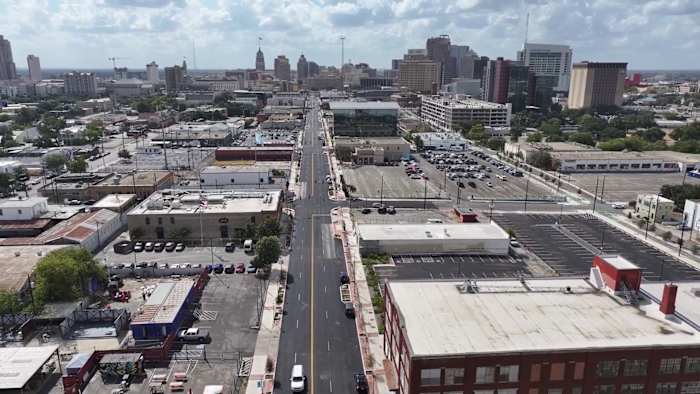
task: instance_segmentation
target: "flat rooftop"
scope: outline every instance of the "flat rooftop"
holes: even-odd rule
[[[33,245],[30,247],[24,246],[0,246],[0,291],[15,292],[19,291],[27,281],[28,275],[32,273],[39,260],[52,251],[62,249],[68,247],[67,245]]]
[[[465,282],[453,281],[388,281],[388,290],[397,307],[407,334],[408,344],[415,356],[453,356],[470,354],[568,351],[617,348],[700,345],[700,332],[678,319],[669,319],[659,311],[657,302],[643,299],[638,306],[626,305],[608,293],[594,288],[586,279],[565,279],[487,280],[474,282],[478,290],[472,293],[459,289]]]
[[[29,197],[31,198],[13,199],[9,199],[0,201],[0,209],[5,208],[20,208],[31,207],[42,203],[47,204],[48,199],[44,197]]]
[[[260,162],[256,161],[254,165],[234,165],[212,166],[208,166],[201,170],[201,174],[207,174],[222,173],[226,174],[239,172],[237,173],[266,173],[274,169],[289,169],[290,165],[288,162]]]
[[[676,299],[676,313],[683,316],[689,320],[689,324],[693,325],[700,331],[700,308],[697,307],[700,305],[700,281],[683,281],[681,282],[673,282],[678,288]],[[641,290],[647,293],[657,301],[661,300],[665,283],[659,282],[643,282],[641,286]]]
[[[123,207],[127,205],[136,198],[136,194],[108,194],[91,206],[94,209],[98,209],[102,208],[107,209],[118,209]]]
[[[164,282],[160,283],[133,318],[131,324],[169,323],[173,321],[183,306],[195,282],[190,279],[182,279],[176,282]]]
[[[506,105],[502,104],[485,101],[472,98],[450,98],[443,96],[422,96],[422,100],[443,106],[444,107],[455,109],[506,109]]]
[[[54,354],[58,350],[58,345],[47,345],[49,346],[29,347],[10,347],[0,348],[0,358],[2,361],[2,373],[0,373],[0,390],[21,390],[34,374],[39,371]]]
[[[330,110],[345,110],[368,109],[395,110],[398,111],[399,107],[398,103],[394,102],[383,102],[375,101],[377,102],[363,101],[330,101],[329,106]]]
[[[366,138],[335,136],[334,139],[336,144],[360,144],[364,143],[375,144],[404,144],[408,145],[407,141],[401,137],[390,136],[388,137],[376,137]]]
[[[210,214],[274,212],[278,210],[281,193],[279,190],[249,191],[215,190],[215,192],[204,190],[200,191],[194,190],[163,190],[153,194],[130,211],[127,215],[162,215],[167,214],[171,215]]]
[[[168,171],[147,171],[143,172],[138,172],[134,174],[113,174],[105,179],[95,184],[95,186],[133,186],[134,184],[137,186],[152,186],[158,184],[171,175]]]
[[[508,234],[499,226],[494,222],[490,223],[467,223],[451,224],[447,223],[437,224],[430,223],[418,224],[362,224],[358,225],[359,232],[361,240],[375,240],[379,241],[388,240],[402,240],[406,241],[415,240],[491,239],[500,240],[509,238]]]

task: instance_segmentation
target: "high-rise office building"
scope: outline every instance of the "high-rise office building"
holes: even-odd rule
[[[174,67],[165,67],[165,73],[166,91],[170,94],[177,92],[182,86],[184,79],[184,74],[183,70],[180,66],[176,65]]]
[[[42,81],[42,73],[40,63],[40,58],[32,54],[27,56],[27,61],[29,73],[29,79],[32,81]]]
[[[0,80],[7,80],[16,79],[16,68],[13,59],[11,45],[10,41],[6,39],[0,34]]]
[[[430,60],[440,64],[442,79],[444,80],[439,82],[440,86],[445,82],[449,82],[449,80],[455,76],[454,64],[449,60],[451,59],[450,52],[450,39],[448,35],[440,35],[442,36],[428,38],[426,44],[427,55]]]
[[[96,95],[97,86],[95,74],[87,72],[79,72],[74,71],[64,75],[65,92],[67,96],[92,97]]]
[[[622,105],[627,63],[606,63],[584,62],[573,64],[568,102],[568,107],[573,109],[588,108],[593,108],[601,106],[620,106]]]
[[[440,63],[429,60],[403,60],[399,66],[399,88],[418,93],[436,93],[440,83]]]
[[[427,50],[424,48],[419,48],[417,49],[408,49],[406,54],[404,54],[403,59],[404,60],[429,60]]]
[[[309,64],[303,54],[301,54],[298,60],[297,65],[297,79],[298,81],[302,81],[307,78],[309,77]]]
[[[484,70],[484,74],[482,80],[482,99],[486,101],[500,103],[505,103],[507,99],[509,72],[509,60],[505,60],[501,57],[499,57],[495,60],[489,60]]]
[[[259,47],[257,52],[256,54],[255,67],[256,71],[263,72],[265,71],[265,62],[264,55],[260,47]]]
[[[473,79],[483,79],[484,77],[485,71],[490,59],[486,56],[482,56],[474,59]]]
[[[316,62],[312,61],[308,63],[308,76],[311,77],[318,76],[320,73],[320,67]]]
[[[553,90],[560,91],[568,91],[570,83],[572,58],[572,51],[570,47],[565,45],[525,43],[522,50],[517,52],[517,59],[530,68],[537,78],[539,83],[543,86],[548,83]]]
[[[398,70],[400,65],[401,59],[392,59],[391,68],[393,70]]]
[[[475,61],[479,59],[479,57],[469,46],[461,45],[450,45],[450,68],[454,70],[454,77],[461,78],[467,78],[469,79],[474,78]]]
[[[129,78],[128,73],[128,68],[126,67],[115,67],[113,70],[113,79],[117,81],[121,80],[125,80]]]
[[[274,62],[274,74],[277,79],[285,81],[289,81],[291,78],[291,70],[289,60],[286,56],[282,55],[278,55]]]
[[[150,82],[158,82],[159,80],[159,76],[158,63],[157,65],[155,61],[152,61],[152,62],[146,65],[146,71],[147,81]]]
[[[507,97],[507,102],[512,104],[512,108],[514,112],[518,112],[524,110],[527,105],[534,105],[535,95],[535,89],[536,77],[529,67],[518,61],[511,61],[509,67],[509,73]]]

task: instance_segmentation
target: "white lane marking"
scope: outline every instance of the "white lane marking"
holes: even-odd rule
[[[299,293],[298,293],[298,300],[299,302],[301,298],[301,294]]]
[[[330,379],[329,382],[329,392],[332,392],[333,390],[332,383],[332,379]]]
[[[294,356],[294,362],[296,365],[297,359],[297,354],[295,351]]]
[[[327,286],[324,286],[324,293],[328,292],[327,291]]]
[[[299,321],[297,318],[296,323],[296,327],[298,330],[299,326]]]
[[[328,341],[327,344],[327,351],[330,352],[330,341]]]
[[[325,314],[325,318],[328,319],[328,312],[326,309]]]
[[[300,272],[298,275],[300,280],[302,277],[302,273]]]

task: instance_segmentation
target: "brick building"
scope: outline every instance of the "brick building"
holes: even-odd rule
[[[492,279],[459,281],[388,281],[385,288],[385,321],[384,350],[397,383],[397,392],[406,394],[427,393],[525,394],[638,393],[699,393],[700,386],[700,283],[645,283],[640,286],[641,270],[620,256],[598,256],[594,260],[590,278]]]

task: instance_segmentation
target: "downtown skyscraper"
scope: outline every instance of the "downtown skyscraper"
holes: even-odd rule
[[[6,39],[0,34],[0,80],[7,80],[16,79],[16,68],[13,59],[11,45],[10,41]]]

